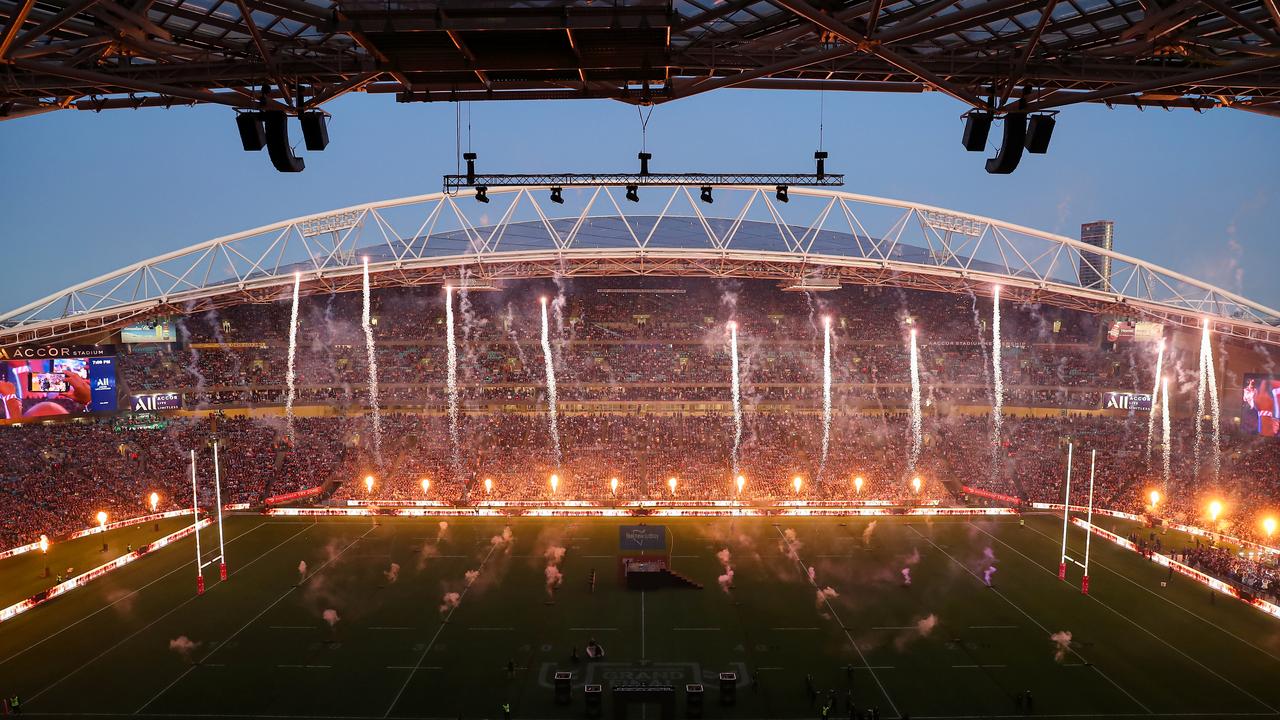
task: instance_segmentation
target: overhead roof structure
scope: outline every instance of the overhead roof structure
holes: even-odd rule
[[[580,0],[508,2],[480,0],[0,0],[0,116],[10,118],[61,109],[97,110],[213,103],[240,108],[303,113],[349,92],[389,94],[401,102],[536,99],[610,98],[634,104],[662,103],[729,87],[916,93],[934,90],[997,113],[1046,110],[1084,101],[1150,107],[1233,108],[1280,115],[1280,0]]]
[[[631,275],[774,279],[786,290],[832,291],[848,284],[990,295],[998,284],[1008,302],[1033,302],[1195,328],[1209,320],[1215,333],[1280,346],[1280,312],[1210,284],[1124,254],[1091,246],[1070,238],[990,218],[915,203],[817,188],[793,188],[783,203],[772,186],[716,188],[711,205],[697,199],[698,187],[643,188],[639,203],[626,202],[617,187],[564,188],[561,205],[550,202],[547,188],[490,189],[488,203],[475,203],[473,191],[434,194],[366,204],[288,220],[199,243],[107,273],[0,315],[0,348],[20,344],[101,341],[125,325],[157,317],[197,313],[240,304],[284,301],[291,297],[296,272],[304,295],[360,291],[365,260],[373,288],[453,285],[476,288],[501,287],[503,281],[526,278]]]

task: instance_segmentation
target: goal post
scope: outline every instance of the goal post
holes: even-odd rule
[[[206,562],[203,555],[200,538],[199,495],[199,484],[195,449],[190,450],[191,478],[193,498],[192,511],[193,520],[192,528],[195,539],[195,545],[197,576],[197,595],[203,595],[205,590],[204,569],[216,562],[219,566],[219,579],[225,581],[228,576],[226,561],[223,527],[223,516],[220,483],[220,471],[218,459],[218,444],[215,439],[213,447],[214,476],[218,549],[217,554]]]
[[[1069,444],[1065,494],[1063,500],[1063,522],[1061,550],[1058,576],[1060,580],[1066,581],[1067,564],[1070,563],[1082,568],[1081,593],[1087,595],[1089,591],[1089,564],[1091,548],[1092,522],[1096,468],[1097,449],[1090,450],[1090,462],[1089,485],[1087,496],[1085,531],[1085,546],[1083,562],[1074,558],[1068,553],[1067,540],[1070,523],[1071,499],[1071,482],[1073,451],[1073,444]]]

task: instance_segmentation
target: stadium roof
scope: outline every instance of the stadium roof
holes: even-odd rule
[[[366,204],[292,219],[203,242],[84,281],[0,316],[0,345],[101,340],[122,326],[157,316],[193,313],[232,305],[288,299],[297,271],[303,295],[355,291],[362,287],[362,258],[367,258],[374,288],[447,284],[499,288],[504,280],[532,277],[634,275],[775,279],[785,288],[820,290],[855,284],[989,295],[998,283],[1006,298],[1196,327],[1209,317],[1218,333],[1280,345],[1280,312],[1223,289],[1127,255],[1090,246],[1070,238],[980,216],[915,203],[813,188],[791,188],[786,203],[769,187],[716,188],[712,205],[700,202],[688,187],[644,188],[639,203],[625,202],[616,187],[565,188],[562,205],[550,203],[545,189],[489,189],[489,203],[476,202],[471,192],[455,195],[440,193]]]
[[[240,108],[308,111],[348,92],[392,94],[400,101],[610,98],[637,104],[661,103],[726,87],[894,92],[941,91],[971,106],[1038,111],[1086,101],[1157,107],[1229,107],[1280,115],[1280,14],[1276,0],[641,0],[610,2],[579,0],[508,2],[458,0],[0,0],[0,116],[16,117],[66,108],[93,110],[215,103]]]

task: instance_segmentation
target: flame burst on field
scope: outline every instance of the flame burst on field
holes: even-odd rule
[[[293,408],[296,395],[296,379],[295,362],[297,346],[298,312],[300,281],[300,273],[295,272],[292,295],[286,376],[286,393],[285,404],[286,432],[290,444],[294,444],[295,439],[294,430],[294,412]]]
[[[363,284],[362,327],[365,336],[368,374],[368,393],[372,423],[373,448],[375,461],[379,467],[383,467],[382,444],[382,426],[379,400],[377,360],[372,326],[368,258],[363,258]]]
[[[459,394],[458,389],[457,352],[454,315],[452,298],[453,292],[450,286],[445,287],[446,321],[446,342],[447,358],[446,379],[447,411],[451,449],[451,466],[456,478],[462,473],[459,424]]]
[[[549,333],[547,300],[544,296],[541,300],[541,346],[543,353],[548,404],[548,418],[549,432],[552,443],[555,468],[560,469],[562,462],[562,457],[558,423],[558,408],[556,378]]]

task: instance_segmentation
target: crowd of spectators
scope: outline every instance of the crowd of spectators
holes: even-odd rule
[[[300,307],[296,407],[323,408],[323,415],[300,412],[289,435],[283,413],[289,308],[284,302],[183,318],[175,346],[133,347],[119,358],[121,393],[172,390],[183,394],[185,407],[215,411],[210,416],[162,416],[159,428],[135,426],[127,416],[0,429],[0,496],[11,511],[0,528],[0,546],[84,527],[99,509],[118,517],[140,514],[153,490],[168,509],[189,504],[189,450],[207,476],[213,440],[220,442],[224,502],[248,502],[333,481],[338,502],[352,498],[431,499],[445,501],[585,499],[600,501],[671,498],[668,478],[677,478],[677,499],[738,498],[734,470],[745,476],[744,500],[863,499],[911,503],[965,503],[964,486],[1031,501],[1060,501],[1068,442],[1076,445],[1077,476],[1087,471],[1086,450],[1099,450],[1095,493],[1101,506],[1144,513],[1149,489],[1161,490],[1160,515],[1204,525],[1204,504],[1210,496],[1228,504],[1225,530],[1257,538],[1257,514],[1277,508],[1280,443],[1223,432],[1218,475],[1211,471],[1212,449],[1202,448],[1197,466],[1194,427],[1183,419],[1173,428],[1171,479],[1164,481],[1159,434],[1150,439],[1147,413],[1093,415],[1066,410],[1097,408],[1106,389],[1149,393],[1153,375],[1150,345],[1109,343],[1097,316],[1012,302],[1002,309],[1004,416],[997,436],[991,420],[991,301],[981,298],[869,288],[806,296],[765,284],[603,279],[573,282],[567,291],[539,281],[455,298],[462,414],[454,447],[445,410],[446,352],[442,293],[418,289],[376,293],[374,309],[382,420],[380,443],[373,439],[358,296],[309,297]],[[560,406],[558,458],[550,437],[540,335],[540,296],[549,297]],[[919,330],[924,417],[919,460],[912,464],[908,328]],[[822,456],[822,317],[833,319],[833,415],[826,460]],[[738,323],[744,426],[735,458],[727,321]],[[257,408],[252,419],[235,415],[246,406]],[[372,494],[360,481],[375,476]],[[553,498],[548,478],[560,478]]]

